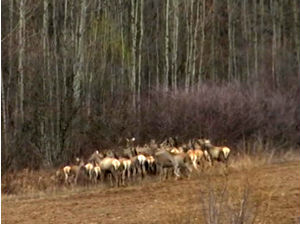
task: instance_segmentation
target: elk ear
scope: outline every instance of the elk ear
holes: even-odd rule
[[[130,139],[126,138],[126,141],[129,142],[129,140]]]

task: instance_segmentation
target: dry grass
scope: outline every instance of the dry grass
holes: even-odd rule
[[[265,157],[241,155],[232,158],[227,170],[223,165],[219,164],[205,172],[198,174],[193,174],[192,178],[175,180],[172,178],[160,183],[157,178],[149,177],[144,180],[126,187],[114,188],[108,188],[101,185],[96,186],[92,185],[88,186],[84,185],[73,187],[67,187],[50,178],[56,171],[23,171],[19,174],[4,175],[2,182],[10,182],[2,184],[2,222],[7,223],[279,223],[294,223],[299,222],[300,206],[299,163],[300,159],[299,153],[291,152],[285,152],[284,154]]]
[[[7,173],[2,176],[1,192],[5,195],[22,195],[27,194],[31,195],[34,194],[43,195],[44,192],[48,194],[52,192],[57,193],[57,192],[75,190],[80,187],[89,188],[94,185],[88,182],[84,179],[79,179],[77,187],[65,185],[64,180],[62,176],[57,177],[55,174],[57,170],[53,169],[47,170],[31,170],[25,169],[20,171],[11,173]],[[300,160],[300,152],[293,150],[289,150],[276,155],[274,150],[269,153],[265,153],[261,152],[255,155],[249,155],[244,153],[233,156],[230,158],[227,170],[223,164],[217,162],[215,166],[211,169],[206,162],[203,169],[205,172],[200,174],[202,176],[226,175],[229,173],[234,173],[261,167],[261,166],[274,163],[291,161],[296,160]],[[141,180],[139,180],[135,183],[129,183],[132,185],[141,184]],[[193,173],[194,177],[199,175],[199,173]]]

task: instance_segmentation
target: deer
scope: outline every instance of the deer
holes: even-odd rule
[[[133,137],[130,139],[126,138],[127,143],[126,148],[125,150],[124,148],[124,154],[125,154],[130,158],[131,162],[131,164],[132,174],[135,178],[137,174],[140,173],[142,177],[143,178],[146,173],[146,169],[145,167],[146,161],[146,157],[145,155],[148,149],[144,147],[139,147],[135,148],[134,146],[135,138]]]
[[[190,172],[192,172],[191,163],[191,161],[186,153],[184,152],[177,154],[173,154],[168,151],[163,149],[157,152],[156,152],[154,157],[155,159],[156,165],[160,171],[160,175],[162,175],[164,169],[171,168],[173,169],[174,173],[177,178],[180,177],[180,170],[181,168],[186,169]]]
[[[105,157],[99,161],[99,166],[101,170],[101,174],[103,174],[103,181],[108,173],[112,175],[115,180],[116,186],[119,186],[119,178],[118,174],[119,170],[118,170],[121,164],[117,159],[110,157]],[[111,178],[111,186],[113,186],[113,183]]]
[[[118,159],[120,163],[121,173],[122,173],[121,176],[122,184],[125,185],[125,180],[127,174],[127,178],[130,179],[131,171],[132,162],[131,159],[125,158],[123,157]]]
[[[146,155],[147,168],[148,172],[150,172],[154,173],[155,171],[155,158],[151,155],[147,156]]]
[[[87,173],[90,180],[92,180],[93,176],[93,172],[94,166],[92,163],[88,163],[84,165],[84,167]]]
[[[94,178],[94,183],[96,184],[99,178],[100,180],[101,176],[101,170],[100,166],[96,163],[97,164],[93,167],[92,174]]]
[[[208,139],[199,139],[198,142],[201,143],[201,144],[205,150],[204,153],[205,157],[207,158],[211,165],[213,165],[214,161],[220,161],[226,164],[227,167],[228,165],[228,159],[231,151],[230,148],[229,148],[225,146],[216,146],[212,145],[210,140]]]
[[[188,150],[187,153],[188,154],[190,158],[193,163],[194,168],[197,170],[198,170],[198,164],[200,164],[202,159],[203,159],[204,153],[202,149],[202,148],[198,142],[197,144],[197,140],[193,139],[191,139],[188,145],[191,149]]]
[[[81,169],[84,165],[84,163],[82,159],[79,159],[77,156],[76,161],[78,164],[79,165],[74,165],[66,166],[63,168],[63,172],[65,177],[65,183],[70,184],[70,180],[69,180],[72,175],[74,176],[74,183],[77,184],[77,180],[79,175],[79,173]]]
[[[111,155],[109,156],[105,155],[107,154],[100,153],[97,149],[91,156],[88,160],[90,162],[99,167],[101,172],[100,174],[103,179],[101,180],[105,180],[107,174],[111,174],[115,181],[117,187],[119,184],[119,177],[118,172],[119,174],[119,169],[121,165],[120,161],[114,157],[113,158],[114,153],[111,151],[106,151]],[[111,182],[111,186],[113,186],[113,182],[111,177],[110,182]]]
[[[192,162],[193,166],[196,170],[198,170],[197,163],[197,156],[194,150],[192,149],[191,149],[187,151],[187,154]]]

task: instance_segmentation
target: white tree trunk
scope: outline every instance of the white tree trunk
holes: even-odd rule
[[[132,43],[131,50],[131,58],[132,56],[131,63],[131,79],[130,79],[132,95],[133,99],[133,104],[134,110],[136,107],[136,48],[137,42],[136,38],[137,34],[136,28],[137,24],[136,11],[136,4],[135,0],[131,0],[131,26],[130,24],[131,30]]]
[[[84,77],[85,65],[85,51],[84,53],[85,45],[85,40],[84,35],[85,37],[86,21],[86,12],[87,4],[86,0],[81,0],[81,8],[80,21],[78,45],[77,60],[77,68],[76,73],[74,77],[73,83],[74,99],[75,106],[78,107],[80,104],[80,97],[82,93],[83,89],[82,86],[84,85],[82,84]]]
[[[168,91],[168,83],[169,65],[169,0],[166,0],[165,11],[165,61],[164,82],[164,87],[165,91]]]

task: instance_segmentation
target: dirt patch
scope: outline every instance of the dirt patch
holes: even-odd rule
[[[236,217],[244,206],[245,208],[244,222],[267,223],[300,223],[300,165],[299,161],[257,167],[249,170],[224,172],[220,170],[215,170],[208,173],[194,175],[189,179],[174,180],[173,178],[166,181],[160,182],[155,178],[149,178],[136,185],[118,188],[106,188],[101,186],[89,188],[79,188],[72,190],[65,190],[59,193],[37,196],[17,196],[13,197],[2,195],[2,223],[203,223],[214,221],[231,223]],[[248,196],[244,197],[246,188]]]

